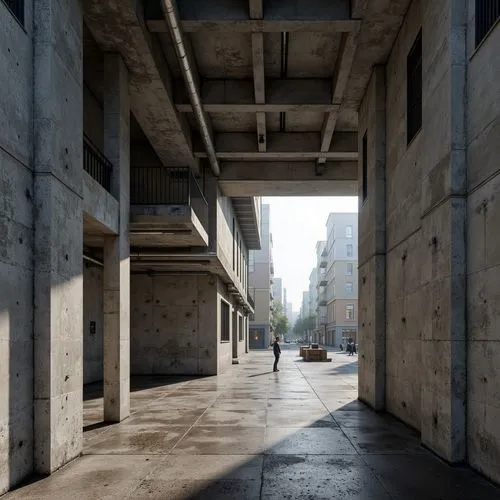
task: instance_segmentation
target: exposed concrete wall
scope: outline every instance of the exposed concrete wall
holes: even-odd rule
[[[0,433],[0,495],[31,473],[33,466],[33,254],[34,249],[33,232],[33,197],[32,150],[33,144],[32,97],[33,72],[32,33],[32,2],[27,2],[25,8],[25,31],[8,10],[4,3],[0,2],[0,103]]]
[[[158,276],[131,275],[131,374],[193,374],[208,375],[217,373],[218,327],[217,278],[212,276]]]
[[[421,223],[422,164],[420,160],[423,143],[422,133],[418,133],[411,144],[407,147],[406,124],[406,66],[407,56],[422,25],[422,1],[413,0],[393,49],[386,68],[386,131],[387,135],[386,148],[386,243],[387,247],[386,344],[387,353],[386,364],[386,404],[389,411],[416,428],[421,428],[421,332],[419,315],[421,311],[423,295],[421,274],[423,250],[421,246],[423,237]],[[373,271],[382,264],[375,259],[370,262]],[[368,288],[376,289],[376,283],[368,283]],[[377,139],[372,131],[370,142]],[[362,318],[365,323],[369,318]],[[381,337],[376,342],[383,342]]]
[[[468,159],[468,303],[468,455],[471,465],[495,481],[500,482],[500,377],[500,254],[498,242],[498,228],[500,217],[500,206],[498,196],[500,189],[499,165],[500,151],[500,65],[498,61],[498,48],[500,44],[500,28],[498,24],[475,52],[474,38],[475,2],[471,0],[469,4],[468,37],[468,53],[470,60],[468,71]]]
[[[103,380],[103,321],[104,317],[103,306],[103,269],[84,262],[83,267],[83,384]]]
[[[370,201],[370,190],[361,214],[361,232],[369,229],[370,219],[376,229],[360,243],[360,278],[362,367],[360,371],[360,397],[381,410],[385,406],[389,411],[421,431],[422,441],[441,456],[452,462],[465,460],[466,349],[465,328],[465,102],[465,2],[413,0],[389,58],[386,69],[386,152],[385,159],[386,230],[384,243],[384,218],[377,218],[378,202],[384,196]],[[422,104],[422,128],[408,145],[406,133],[406,60],[422,25],[422,32]],[[383,156],[377,152],[377,132],[370,134],[379,102],[367,92],[361,112],[361,123],[369,129],[368,146],[369,183],[379,190],[377,183],[383,183],[383,176],[370,180],[370,174]],[[386,333],[381,315],[384,307],[377,297],[385,287]],[[386,287],[383,272],[385,250],[386,254]]]

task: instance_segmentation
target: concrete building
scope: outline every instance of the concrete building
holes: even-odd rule
[[[316,276],[310,282],[310,287],[316,286],[315,303],[316,327],[311,341],[324,344],[326,342],[327,312],[327,266],[328,264],[326,246],[326,241],[318,241],[316,245],[316,255],[317,267],[315,268],[316,272]]]
[[[350,338],[357,340],[358,318],[358,213],[330,213],[327,222],[327,242],[326,246],[327,260],[326,276],[327,320],[325,344],[333,346],[338,346],[345,343]]]
[[[315,267],[311,272],[309,279],[309,307],[310,315],[315,317],[315,331],[318,327],[318,285],[318,276],[319,268]],[[308,336],[308,340],[315,342],[317,338],[313,335],[313,331],[311,331]]]
[[[129,373],[221,372],[245,349],[241,323],[253,309],[247,298],[245,271],[249,249],[259,248],[259,195],[359,195],[359,398],[376,409],[388,411],[416,429],[423,444],[450,463],[464,462],[500,483],[500,411],[497,403],[500,385],[500,253],[498,249],[500,128],[499,4],[490,0],[316,0],[308,2],[125,0],[36,0],[1,0],[0,5],[0,475],[0,491],[5,491],[34,472],[51,473],[82,452],[82,384],[101,374],[104,381],[104,419],[115,423],[129,415]]]
[[[276,301],[283,305],[283,295],[282,280],[283,279],[274,277],[273,280],[272,287],[272,291],[275,302]]]
[[[261,349],[266,348],[270,343],[272,333],[271,322],[271,317],[273,305],[273,293],[272,288],[276,282],[274,276],[274,268],[272,254],[272,237],[270,231],[270,207],[267,203],[262,205],[261,229],[261,248],[258,250],[251,250],[249,256],[249,292],[254,301],[255,306],[255,310],[254,314],[250,316],[249,335],[249,349]]]

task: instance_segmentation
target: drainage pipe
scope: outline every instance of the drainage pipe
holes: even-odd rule
[[[201,103],[201,99],[196,85],[193,73],[185,46],[178,13],[176,7],[175,0],[162,0],[161,4],[164,17],[169,29],[170,34],[172,38],[183,77],[187,88],[188,94],[200,131],[201,135],[210,163],[214,176],[220,176],[220,169],[214,146],[208,125],[207,119]]]

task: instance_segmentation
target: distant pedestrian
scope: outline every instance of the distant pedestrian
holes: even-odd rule
[[[273,344],[273,350],[275,359],[273,368],[273,372],[279,372],[278,368],[277,368],[281,352],[281,350],[279,344],[279,337],[276,337],[275,341]]]

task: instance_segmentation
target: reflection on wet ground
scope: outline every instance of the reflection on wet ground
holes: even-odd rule
[[[84,455],[50,477],[20,488],[4,498],[62,499],[147,498],[172,500],[191,499],[451,499],[500,499],[500,491],[468,468],[450,467],[420,446],[419,435],[395,419],[372,412],[357,400],[357,360],[340,353],[330,353],[333,363],[305,363],[296,357],[297,349],[283,351],[279,373],[271,373],[273,358],[271,351],[253,352],[221,376],[201,378],[177,377],[134,377],[131,384],[131,417],[119,424],[102,425],[102,386],[96,384],[86,387],[84,407]]]

